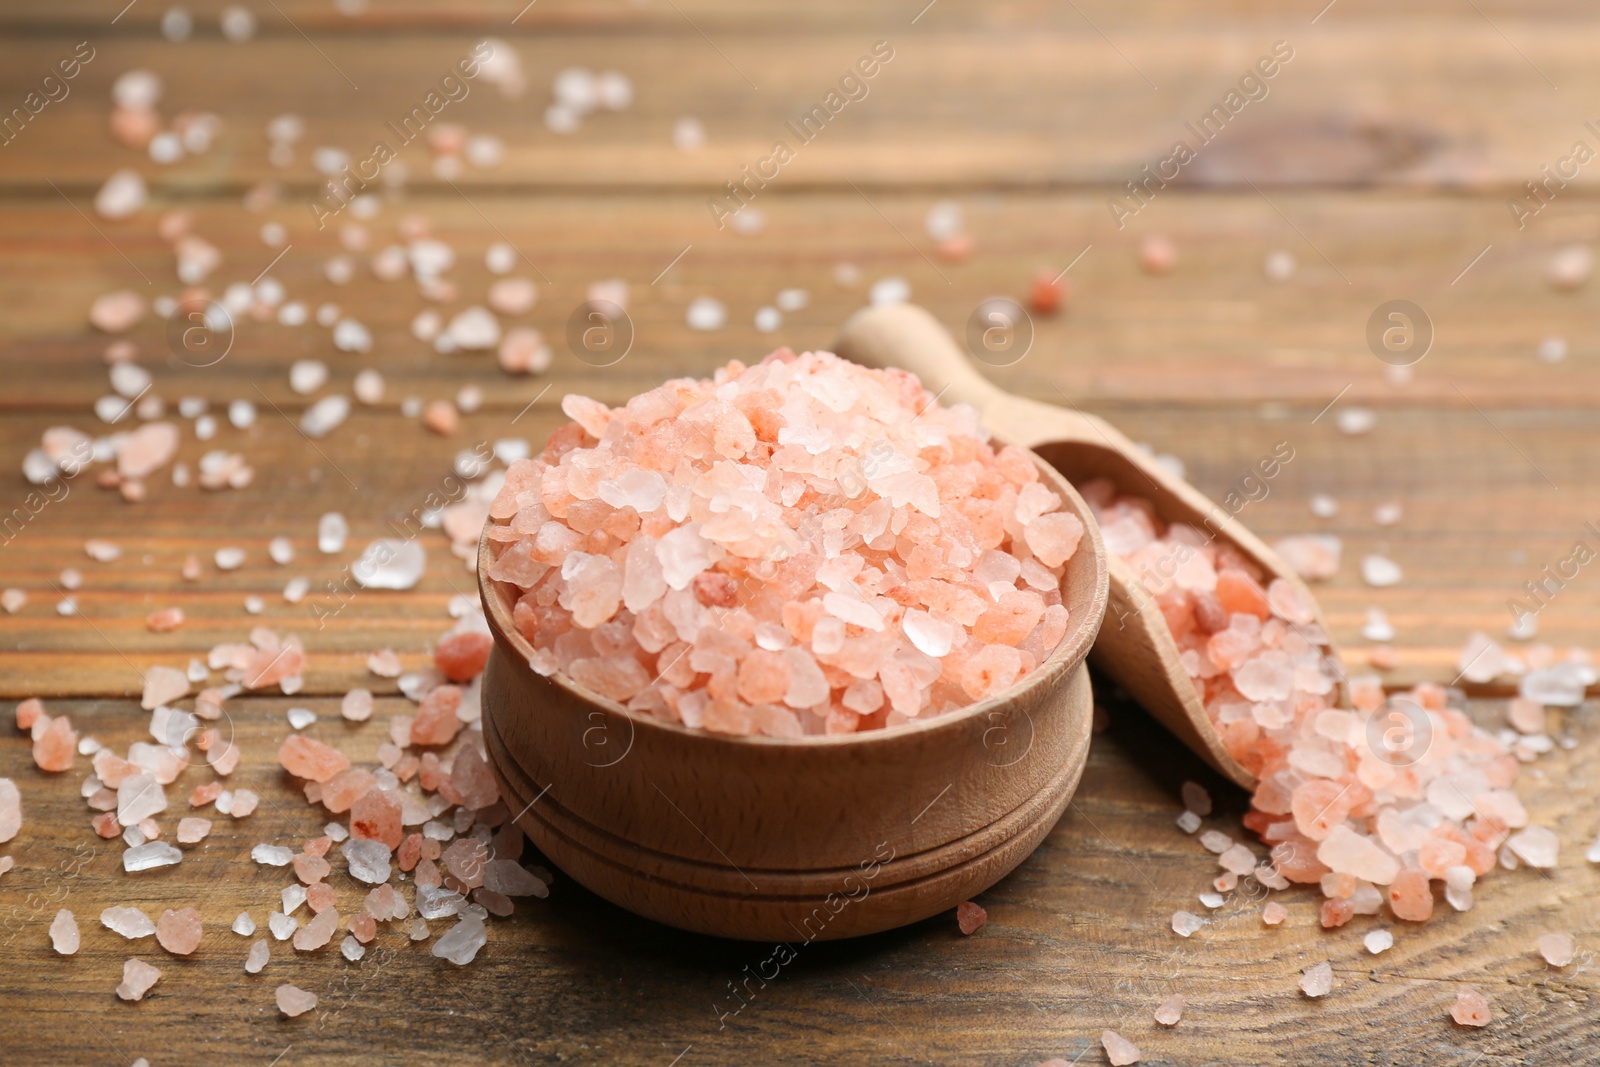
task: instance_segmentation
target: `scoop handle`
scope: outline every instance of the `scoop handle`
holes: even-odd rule
[[[1005,394],[977,371],[946,328],[926,310],[916,305],[904,303],[868,307],[856,312],[844,324],[837,345],[839,355],[854,362],[874,368],[899,368],[915,373],[925,387],[939,394],[941,404],[966,403],[982,412]]]

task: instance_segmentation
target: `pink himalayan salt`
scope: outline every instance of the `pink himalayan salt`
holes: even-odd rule
[[[490,510],[491,576],[515,600],[515,626],[534,645],[533,664],[653,715],[709,730],[784,735],[867,730],[956,709],[1004,688],[1048,657],[1067,629],[1060,587],[1064,563],[1084,533],[1022,449],[993,447],[969,410],[940,408],[909,374],[858,368],[828,355],[779,351],[755,367],[731,364],[709,382],[672,381],[615,409],[573,396],[562,406],[575,423],[556,432],[540,458],[514,463]],[[844,692],[869,679],[882,687],[876,708],[859,688],[846,705]]]
[[[475,888],[484,884],[485,870],[489,857],[487,845],[471,837],[459,839],[446,848],[440,858],[441,865],[465,888]]]
[[[364,911],[353,915],[349,923],[349,930],[360,944],[370,943],[376,935],[376,921],[372,915]]]
[[[391,650],[385,649],[370,654],[366,662],[368,670],[379,677],[392,678],[398,677],[402,670],[402,666],[397,655]]]
[[[1550,965],[1556,967],[1566,967],[1574,957],[1574,943],[1571,935],[1556,933],[1541,936],[1538,941],[1538,949],[1541,956]]]
[[[11,840],[19,831],[22,825],[22,815],[19,790],[13,781],[7,778],[0,778],[0,843]]]
[[[80,933],[72,912],[66,909],[60,909],[48,929],[54,950],[60,955],[71,955],[76,953],[80,946]]]
[[[372,788],[354,802],[350,810],[350,833],[353,838],[380,841],[392,851],[402,842],[402,806],[399,794],[388,789]]]
[[[957,925],[963,935],[972,935],[987,922],[987,910],[974,902],[966,901],[957,906]]]
[[[304,926],[295,931],[292,944],[297,951],[313,951],[326,945],[337,930],[340,917],[335,909],[329,908],[318,913]]]
[[[484,670],[493,642],[492,638],[486,633],[478,631],[465,631],[444,637],[434,649],[434,664],[450,681],[460,683],[469,682]]]
[[[316,1007],[318,1000],[316,995],[289,984],[283,984],[276,988],[275,997],[277,1007],[285,1017],[293,1018],[306,1013]]]
[[[212,823],[209,819],[190,817],[184,817],[179,820],[176,835],[178,842],[182,844],[193,844],[202,841],[209,833],[212,827]]]
[[[146,424],[131,432],[123,442],[117,454],[117,474],[124,480],[140,480],[163,467],[176,455],[179,442],[179,434],[176,426],[165,422],[154,422]]]
[[[36,698],[28,698],[18,703],[15,712],[16,724],[19,731],[30,731],[35,723],[44,712],[43,702]]]
[[[371,716],[373,708],[373,695],[369,690],[361,688],[351,690],[345,694],[341,701],[341,716],[348,721],[362,722],[368,720]]]
[[[1471,987],[1463,987],[1458,992],[1456,1001],[1449,1009],[1450,1016],[1458,1025],[1479,1028],[1486,1026],[1492,1018],[1487,999],[1480,993]]]
[[[1326,635],[1314,621],[1314,604],[1297,588],[1276,581],[1263,588],[1261,571],[1231,547],[1190,526],[1161,524],[1148,502],[1119,496],[1110,482],[1094,481],[1079,487],[1099,521],[1108,552],[1120,558],[1157,603],[1226,748],[1260,780],[1244,823],[1273,846],[1273,867],[1290,882],[1317,882],[1328,870],[1320,845],[1344,825],[1327,856],[1347,872],[1382,878],[1404,852],[1417,851],[1417,874],[1406,878],[1397,905],[1408,916],[1431,915],[1430,877],[1439,878],[1456,861],[1481,876],[1495,866],[1494,850],[1526,817],[1512,791],[1517,764],[1500,739],[1473,725],[1438,686],[1423,686],[1389,703],[1375,678],[1348,681],[1355,712],[1334,712],[1338,674],[1329,660]],[[1489,788],[1470,797],[1458,793],[1456,782],[1486,782]],[[1540,834],[1533,835],[1533,851],[1540,860],[1552,859]]]
[[[359,767],[347,767],[334,775],[323,784],[321,802],[331,814],[340,814],[350,810],[351,806],[374,786],[376,780],[371,772]]]
[[[303,852],[294,856],[292,863],[296,877],[303,883],[309,885],[323,881],[331,872],[331,865],[321,856]]]
[[[126,1001],[139,1001],[161,977],[161,970],[137,958],[132,958],[124,962],[122,982],[115,989],[117,996]]]
[[[1204,926],[1204,920],[1190,912],[1180,910],[1174,913],[1171,919],[1171,926],[1174,932],[1185,938],[1189,937]]]
[[[350,765],[348,758],[336,749],[303,735],[293,734],[281,744],[278,755],[280,764],[287,770],[298,777],[317,782],[327,782]]]
[[[1154,1020],[1160,1025],[1170,1027],[1175,1026],[1181,1020],[1186,1004],[1186,998],[1180,994],[1175,994],[1162,1003],[1154,1012]]]
[[[1262,912],[1262,920],[1265,925],[1274,926],[1281,924],[1287,917],[1288,913],[1286,908],[1277,901],[1269,901],[1264,906]]]
[[[126,332],[139,322],[146,315],[147,303],[142,296],[130,290],[117,290],[103,295],[95,299],[90,308],[89,315],[90,324],[105,333],[114,334]]]
[[[156,923],[156,937],[161,946],[175,955],[188,955],[194,952],[200,943],[203,931],[201,921],[197,911],[192,906],[175,911],[167,908]]]
[[[146,617],[146,627],[153,633],[167,633],[175,631],[182,626],[185,620],[185,615],[181,608],[175,607],[171,607],[154,611]]]
[[[1410,921],[1425,921],[1431,917],[1434,905],[1434,899],[1427,874],[1415,866],[1401,869],[1387,891],[1391,910],[1397,918]]]
[[[1511,699],[1507,707],[1507,722],[1517,731],[1524,734],[1540,734],[1546,731],[1546,711],[1544,705],[1537,701],[1519,696]]]
[[[329,909],[335,904],[336,894],[332,887],[321,881],[309,884],[306,888],[307,895],[306,901],[313,913],[320,913]]]
[[[1109,1062],[1115,1067],[1137,1063],[1142,1055],[1138,1047],[1115,1031],[1106,1030],[1101,1033],[1101,1042],[1106,1052]]]
[[[412,744],[433,746],[449,744],[462,726],[457,714],[462,698],[462,690],[455,685],[441,685],[427,694],[419,705],[417,714],[411,725],[410,740]]]
[[[70,721],[66,715],[52,718],[42,715],[34,723],[32,753],[35,764],[42,770],[49,772],[62,772],[72,769],[79,735],[72,729]]]
[[[467,745],[457,752],[451,771],[450,783],[461,807],[471,810],[478,810],[490,807],[499,799],[498,786],[485,759],[475,746]]]
[[[1315,998],[1327,995],[1332,989],[1334,981],[1330,963],[1322,962],[1305,970],[1298,986],[1307,997]]]

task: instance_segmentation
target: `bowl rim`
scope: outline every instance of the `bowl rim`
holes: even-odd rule
[[[1069,629],[1051,655],[1022,678],[999,694],[948,713],[872,730],[842,734],[809,734],[794,738],[751,734],[739,735],[693,728],[630,709],[621,703],[591,691],[558,672],[542,676],[528,664],[534,648],[516,628],[498,582],[488,577],[491,542],[487,534],[494,521],[488,519],[481,533],[475,572],[485,616],[498,648],[509,645],[521,660],[513,666],[557,687],[570,696],[628,720],[633,730],[656,730],[696,739],[690,743],[751,745],[777,749],[804,749],[889,743],[909,735],[959,727],[973,719],[1007,707],[1020,696],[1041,685],[1064,680],[1074,668],[1081,667],[1102,625],[1109,598],[1109,560],[1093,511],[1066,477],[1031,449],[1020,446],[1085,527],[1079,553],[1087,540],[1094,562],[1094,581],[1089,612],[1075,619],[1069,616]],[[989,442],[1002,446],[1012,443],[991,432]]]

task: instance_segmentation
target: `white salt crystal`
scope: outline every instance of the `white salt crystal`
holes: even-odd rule
[[[290,366],[289,379],[291,390],[300,395],[308,395],[317,391],[328,381],[329,373],[327,365],[320,360],[303,359],[295,362]]]
[[[1361,567],[1363,579],[1372,587],[1388,587],[1398,584],[1402,576],[1400,565],[1385,557],[1377,555],[1368,555],[1363,558]]]
[[[126,872],[137,872],[172,865],[181,861],[182,853],[175,846],[163,841],[156,840],[129,849],[123,853],[123,865]]]
[[[343,515],[337,512],[329,512],[320,517],[317,530],[317,540],[319,551],[329,555],[343,550],[349,530],[348,524]]]
[[[1315,965],[1305,970],[1299,984],[1301,991],[1308,997],[1322,997],[1331,991],[1334,981],[1330,963],[1324,962]]]
[[[300,423],[300,428],[308,437],[321,438],[339,426],[349,416],[351,404],[348,398],[342,395],[336,394],[322,398],[305,411]]]
[[[876,281],[869,290],[869,302],[875,306],[905,303],[911,295],[910,284],[903,278],[898,276],[887,276]]]
[[[459,913],[465,901],[463,896],[459,893],[440,886],[417,885],[416,902],[419,915],[427,920],[451,916]]]
[[[487,940],[486,929],[481,919],[469,918],[460,921],[436,941],[432,947],[432,955],[449,960],[458,965],[464,965],[472,961]]]
[[[117,818],[120,823],[130,827],[166,809],[167,801],[163,788],[151,773],[139,773],[124,778],[117,791]]]
[[[1226,851],[1233,846],[1234,842],[1228,835],[1215,831],[1207,831],[1200,836],[1199,840],[1202,846],[1213,853],[1220,854]]]
[[[347,935],[340,945],[340,952],[346,959],[352,962],[359,961],[365,954],[366,948],[352,935]]]
[[[773,333],[782,325],[782,314],[777,308],[769,306],[763,306],[757,309],[754,319],[754,326],[757,331],[763,333]]]
[[[1568,344],[1564,338],[1554,336],[1545,339],[1540,343],[1537,350],[1538,358],[1547,363],[1557,363],[1565,359],[1568,353]]]
[[[1171,926],[1174,932],[1185,938],[1189,937],[1205,924],[1205,920],[1189,912],[1180,910],[1174,913],[1171,920]]]
[[[102,925],[126,938],[131,940],[153,935],[156,931],[155,923],[142,910],[133,907],[113,906],[103,910],[100,915]]]
[[[49,934],[54,950],[60,955],[74,955],[81,945],[79,931],[72,912],[66,909],[60,909],[49,927]]]
[[[239,935],[248,937],[256,931],[256,923],[248,912],[241,912],[235,919],[231,926],[232,931]]]
[[[809,303],[809,294],[807,290],[799,288],[789,288],[778,291],[774,302],[782,312],[793,312],[805,308]]]
[[[1394,640],[1396,632],[1381,609],[1375,608],[1368,608],[1366,615],[1366,622],[1361,632],[1363,637],[1367,640],[1377,642],[1388,642]]]
[[[299,926],[298,921],[283,913],[276,911],[269,913],[268,927],[273,937],[280,941],[288,939]]]
[[[147,188],[141,176],[130,168],[114,172],[97,193],[94,202],[95,211],[105,218],[117,220],[129,217],[143,207],[148,197]]]
[[[446,329],[446,335],[453,341],[456,348],[466,351],[483,351],[492,348],[499,343],[501,336],[501,327],[494,315],[486,308],[479,306],[471,306],[454,316]]]
[[[374,885],[386,882],[390,874],[390,850],[379,841],[363,839],[352,839],[341,845],[341,853],[347,862],[351,876],[362,882]]]
[[[1363,940],[1364,946],[1368,952],[1374,955],[1381,953],[1392,947],[1394,940],[1392,933],[1386,930],[1372,930],[1367,933]]]
[[[686,323],[692,329],[700,331],[713,331],[721,328],[725,324],[727,315],[726,308],[721,302],[709,297],[702,296],[695,299],[690,303],[686,313]]]
[[[1201,904],[1212,909],[1219,908],[1225,903],[1225,899],[1221,894],[1214,892],[1206,892],[1200,894],[1198,899]]]
[[[305,886],[298,884],[292,884],[281,891],[282,912],[286,915],[291,915],[301,906],[305,903],[308,893]]]
[[[287,847],[261,843],[253,847],[251,854],[252,860],[260,864],[277,867],[284,867],[291,863],[294,853]]]
[[[219,569],[226,570],[233,570],[241,566],[245,559],[245,553],[243,549],[236,547],[225,547],[217,550],[214,557],[214,561]]]
[[[286,714],[291,727],[296,730],[301,730],[318,720],[316,713],[307,708],[293,707],[287,710]]]
[[[1528,672],[1519,680],[1519,696],[1548,705],[1564,707],[1573,707],[1582,703],[1586,687],[1594,682],[1593,670],[1581,664],[1563,662],[1547,668]]]
[[[244,966],[247,973],[255,974],[261,972],[270,960],[270,944],[265,938],[253,943],[250,949]]]
[[[380,539],[371,543],[350,569],[358,583],[367,588],[402,590],[414,587],[422,576],[426,565],[426,554],[421,544],[414,540]]]
[[[1192,811],[1184,811],[1176,821],[1177,826],[1185,833],[1192,834],[1201,827],[1201,818]]]
[[[1340,410],[1336,417],[1336,424],[1339,431],[1347,435],[1361,435],[1369,432],[1375,427],[1377,419],[1376,414],[1372,409],[1361,407],[1348,407]]]

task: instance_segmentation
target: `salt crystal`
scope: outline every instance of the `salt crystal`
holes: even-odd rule
[[[241,912],[232,923],[231,928],[233,932],[239,935],[248,937],[256,931],[256,923],[248,912]]]
[[[1582,286],[1592,273],[1594,262],[1594,253],[1586,245],[1569,245],[1561,249],[1552,257],[1547,266],[1546,277],[1551,286],[1559,290],[1573,290]]]
[[[1217,831],[1207,831],[1199,836],[1200,845],[1208,850],[1219,855],[1232,847],[1234,843],[1230,837]]]
[[[1392,933],[1386,930],[1371,930],[1363,938],[1364,946],[1368,952],[1374,955],[1382,953],[1392,947],[1394,940]]]
[[[252,974],[260,973],[270,960],[270,943],[265,939],[260,939],[253,943],[248,953],[244,967],[246,972]]]
[[[292,935],[299,925],[298,920],[278,911],[272,911],[269,915],[268,928],[274,938],[280,941],[288,939]]]
[[[350,569],[358,583],[367,588],[401,590],[413,588],[421,578],[426,566],[426,554],[421,544],[415,540],[380,539],[371,543]]]
[[[353,838],[341,845],[341,853],[346,860],[351,876],[369,884],[379,884],[387,881],[390,873],[390,849],[379,841]]]
[[[177,841],[182,844],[191,844],[201,842],[209,833],[213,824],[209,819],[186,817],[179,820],[177,832]]]
[[[1269,901],[1263,906],[1262,917],[1263,923],[1270,926],[1281,924],[1287,916],[1287,908],[1275,901]]]
[[[1189,912],[1180,910],[1174,913],[1171,920],[1171,926],[1174,932],[1185,938],[1189,937],[1205,925],[1205,920]]]
[[[1557,933],[1542,935],[1538,940],[1538,951],[1548,964],[1555,967],[1564,967],[1571,963],[1574,957],[1574,943],[1571,935]]]
[[[1314,998],[1327,995],[1332,989],[1334,980],[1330,964],[1324,961],[1305,970],[1298,986],[1306,996]]]
[[[188,955],[193,953],[202,939],[203,929],[198,913],[193,907],[186,907],[180,910],[165,909],[157,923],[156,938],[163,948],[176,955]]]
[[[328,378],[328,366],[319,360],[302,359],[291,364],[289,376],[290,387],[293,392],[302,395],[308,395],[315,392],[325,384]]]
[[[80,946],[80,934],[72,912],[66,909],[60,909],[49,927],[49,934],[54,950],[60,955],[71,955],[76,953]]]
[[[350,412],[350,401],[346,396],[336,394],[322,398],[308,408],[301,417],[300,428],[309,438],[322,438],[344,422]]]
[[[1191,811],[1184,811],[1176,821],[1177,826],[1185,833],[1192,834],[1198,830],[1202,824],[1200,816]]]
[[[1336,416],[1336,425],[1340,432],[1352,436],[1368,433],[1375,427],[1377,419],[1376,414],[1372,409],[1361,407],[1347,407],[1340,410]]]
[[[963,935],[972,935],[987,922],[987,911],[975,902],[967,901],[957,905],[957,925]]]
[[[1544,669],[1533,670],[1522,676],[1519,682],[1519,695],[1525,699],[1552,706],[1565,707],[1575,707],[1583,702],[1586,687],[1594,682],[1593,671],[1577,663],[1559,663]]]
[[[260,864],[277,867],[287,866],[291,861],[294,854],[292,850],[283,846],[278,846],[261,843],[253,847],[251,854],[252,860]]]
[[[471,962],[486,943],[488,937],[483,923],[480,919],[464,918],[440,937],[432,946],[432,954],[461,966]]]
[[[1559,839],[1553,831],[1541,826],[1528,826],[1507,838],[1506,845],[1516,856],[1531,867],[1542,868],[1553,868],[1557,863],[1559,848]]]
[[[356,962],[363,958],[366,951],[365,947],[353,936],[347,936],[340,944],[340,953],[349,961]]]
[[[148,963],[135,958],[124,962],[122,982],[116,987],[116,995],[121,999],[128,1001],[139,1001],[161,977],[161,971]]]
[[[123,865],[126,872],[138,872],[176,864],[182,860],[182,853],[173,845],[160,841],[152,841],[126,850],[123,855]]]
[[[11,840],[19,831],[22,825],[22,816],[19,791],[13,781],[7,778],[0,778],[0,843]]]
[[[1120,1067],[1139,1062],[1141,1053],[1138,1047],[1115,1031],[1106,1030],[1101,1033],[1101,1042],[1106,1052],[1110,1064],[1114,1067]]]
[[[340,916],[334,908],[328,908],[314,916],[306,925],[295,932],[293,936],[293,946],[298,951],[312,951],[324,947],[331,939],[337,929]]]
[[[280,893],[282,912],[286,915],[292,915],[298,908],[304,904],[307,898],[307,890],[305,886],[296,884],[285,887]]]
[[[349,531],[348,524],[343,515],[337,512],[327,512],[320,517],[317,528],[317,542],[319,551],[325,554],[333,554],[343,551]]]
[[[1190,781],[1184,781],[1181,787],[1180,792],[1186,811],[1202,817],[1211,814],[1213,809],[1212,799],[1207,791],[1197,783]]]
[[[286,716],[292,728],[298,730],[306,728],[317,721],[316,713],[307,708],[299,707],[292,707],[287,709]]]
[[[125,168],[114,172],[101,187],[94,200],[95,211],[105,218],[116,220],[127,218],[142,208],[148,197],[147,187],[141,176],[134,170]]]
[[[1154,1020],[1160,1025],[1170,1027],[1177,1025],[1181,1018],[1186,1005],[1186,998],[1180,994],[1175,994],[1162,1003],[1154,1012]]]
[[[1456,1001],[1449,1010],[1452,1019],[1460,1026],[1481,1027],[1486,1026],[1492,1017],[1486,998],[1472,987],[1462,987],[1458,992]]]
[[[275,1001],[281,1013],[286,1017],[292,1018],[302,1015],[316,1007],[318,1000],[317,996],[293,985],[283,984],[275,990]]]
[[[1400,582],[1402,575],[1400,566],[1388,558],[1377,555],[1369,555],[1363,558],[1361,567],[1363,579],[1369,585],[1375,587],[1387,587],[1396,585]]]
[[[700,331],[713,331],[719,329],[725,324],[727,315],[725,306],[719,301],[709,297],[701,296],[690,302],[686,315],[687,325],[692,329]]]
[[[100,915],[100,922],[107,928],[130,940],[150,936],[156,934],[156,924],[141,910],[133,907],[113,906],[103,910]]]

